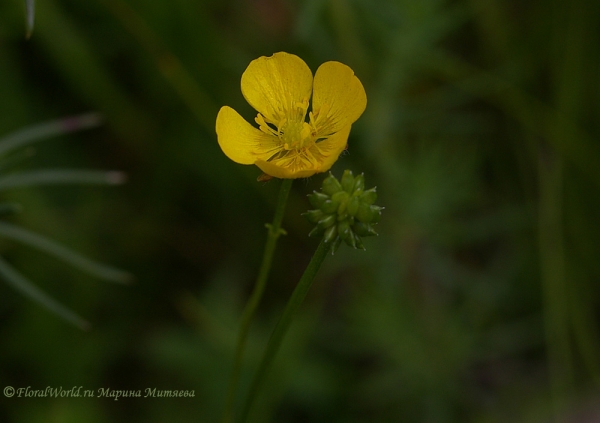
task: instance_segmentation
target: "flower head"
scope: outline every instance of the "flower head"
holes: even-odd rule
[[[248,123],[231,107],[223,106],[217,115],[216,128],[219,144],[225,154],[234,161],[241,164],[256,164],[265,174],[279,178],[301,178],[329,170],[346,146],[352,124],[360,117],[366,106],[366,94],[361,83],[348,66],[334,61],[326,62],[318,68],[314,77],[305,62],[295,55],[279,52],[270,57],[261,57],[252,61],[241,77],[241,90],[246,100],[258,113],[255,119],[258,129]],[[312,111],[308,111],[312,94]]]
[[[310,204],[316,208],[303,214],[307,219],[316,225],[309,235],[323,235],[325,242],[332,242],[332,253],[336,251],[343,240],[347,245],[365,250],[361,237],[378,235],[373,226],[377,224],[380,218],[383,208],[373,204],[377,198],[376,188],[364,190],[365,180],[363,174],[354,177],[350,170],[346,170],[339,182],[331,173],[323,181],[321,193],[316,191],[309,195]]]

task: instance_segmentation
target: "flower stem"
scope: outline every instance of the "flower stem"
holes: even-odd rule
[[[268,232],[267,242],[265,246],[262,262],[254,288],[243,312],[240,328],[237,341],[234,362],[234,367],[231,376],[228,388],[224,413],[222,417],[222,423],[229,423],[233,421],[233,411],[246,343],[250,326],[259,303],[262,297],[270,270],[277,241],[280,235],[285,234],[285,231],[281,228],[281,224],[290,190],[292,185],[293,179],[283,179],[281,185],[273,222],[266,225]]]
[[[322,240],[319,245],[301,278],[288,301],[283,313],[274,330],[270,338],[258,369],[252,381],[250,388],[243,405],[240,422],[245,423],[255,398],[260,389],[278,351],[282,341],[295,315],[307,294],[321,265],[331,248],[331,244]]]

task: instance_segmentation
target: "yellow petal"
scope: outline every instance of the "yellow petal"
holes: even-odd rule
[[[325,132],[334,132],[352,124],[359,118],[366,108],[367,100],[365,91],[360,81],[354,74],[351,68],[339,62],[332,61],[321,64],[315,75],[313,93],[313,113],[316,118],[317,129],[329,128]]]
[[[258,160],[254,163],[266,174],[278,178],[300,178],[309,177],[315,174],[328,171],[344,150],[346,146],[351,127],[347,126],[328,138],[314,145],[310,149],[311,159],[309,160],[306,156],[301,160],[301,154],[290,152],[290,156],[283,158],[270,161]],[[288,158],[293,156],[293,160]]]
[[[288,179],[293,179],[307,177],[314,175],[318,171],[313,168],[284,167],[279,166],[273,161],[269,162],[262,160],[257,160],[255,164],[266,174],[277,178]]]
[[[216,131],[219,145],[224,153],[232,160],[241,164],[254,164],[257,159],[261,158],[266,160],[280,148],[277,138],[271,136],[259,130],[251,125],[233,109],[227,106],[223,106],[219,112],[216,121]]]
[[[279,52],[270,57],[261,57],[252,61],[242,75],[241,84],[242,93],[250,105],[272,123],[277,124],[286,116],[286,112],[296,109],[301,104],[308,104],[312,89],[312,73],[304,61],[297,56],[283,52]]]
[[[326,139],[316,144],[311,148],[311,152],[313,152],[313,156],[320,162],[319,173],[328,171],[337,160],[342,152],[345,150],[351,128],[350,124],[344,128],[341,129],[333,135]]]

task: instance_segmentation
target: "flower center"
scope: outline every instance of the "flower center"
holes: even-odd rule
[[[288,107],[280,110],[274,115],[275,120],[266,119],[260,112],[255,119],[258,124],[261,131],[278,138],[280,142],[279,146],[280,150],[273,158],[278,157],[282,157],[292,150],[303,151],[310,148],[317,141],[315,123],[311,112],[310,122],[305,121],[307,111],[309,103],[308,98],[301,102],[295,102]]]
[[[309,124],[301,120],[294,120],[286,120],[279,128],[279,137],[283,143],[283,146],[286,150],[299,149],[310,146],[313,142],[312,132]]]

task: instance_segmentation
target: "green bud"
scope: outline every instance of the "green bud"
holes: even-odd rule
[[[319,220],[323,218],[324,214],[323,213],[320,209],[315,209],[317,210],[310,210],[302,214],[309,222],[316,224]]]
[[[341,185],[345,192],[349,194],[353,193],[353,189],[355,181],[352,172],[349,170],[345,170],[342,176],[341,181]]]
[[[358,210],[359,204],[359,198],[355,196],[353,196],[348,200],[347,207],[347,211],[349,215],[354,217],[356,214]]]
[[[337,226],[338,230],[338,233],[341,239],[348,243],[350,238],[351,239],[353,234],[349,224],[346,220],[339,222]]]
[[[324,229],[319,226],[315,226],[311,231],[309,234],[309,237],[313,236],[317,236],[322,235],[325,231]]]
[[[334,201],[330,200],[327,200],[322,204],[321,209],[323,213],[328,214],[335,213],[339,207],[339,202]]]
[[[373,205],[377,198],[376,187],[370,189],[363,192],[360,196],[360,201],[368,205]]]
[[[325,241],[332,243],[331,252],[335,252],[342,241],[354,248],[365,249],[360,237],[378,235],[372,226],[380,219],[382,208],[373,204],[377,198],[375,187],[368,190],[364,189],[365,182],[363,173],[354,178],[352,171],[346,170],[339,182],[331,173],[324,179],[321,192],[315,192],[309,196],[310,203],[317,209],[303,213],[307,220],[317,225],[310,233],[310,236],[316,235],[323,236]]]
[[[320,220],[319,220],[317,224],[322,228],[327,228],[335,224],[336,222],[336,215],[332,214],[331,215],[327,215],[327,216]]]
[[[330,227],[326,230],[324,234],[324,238],[325,242],[331,242],[335,240],[336,240],[338,234],[337,233],[337,226],[335,225]]]
[[[343,191],[340,191],[332,195],[332,200],[333,202],[337,202],[339,205],[337,209],[338,216],[344,213],[346,208],[347,201],[349,196],[347,192]]]
[[[341,244],[341,238],[337,237],[336,238],[331,248],[332,254],[333,255],[337,250]]]
[[[327,200],[329,199],[329,196],[323,193],[322,193],[315,191],[313,193],[308,195],[311,205],[316,208],[321,208],[322,204]]]
[[[364,203],[360,203],[355,217],[360,221],[366,223],[370,223],[373,218],[373,212],[370,207],[372,207]]]
[[[356,177],[355,177],[353,190],[352,190],[355,194],[363,191],[365,182],[363,173],[361,173],[361,174]]]
[[[355,233],[354,234],[354,239],[355,243],[354,248],[363,249],[361,250],[366,250],[362,241],[359,236]]]
[[[355,249],[357,248],[356,243],[356,236],[352,230],[351,227],[348,234],[349,235],[345,238],[346,239],[342,238],[345,243],[349,246]],[[338,230],[339,232],[339,227]]]
[[[371,220],[370,219],[370,223],[378,223],[380,219],[381,215],[381,210],[382,212],[383,208],[375,205],[371,205],[370,208],[371,212],[373,216]]]
[[[349,217],[347,213],[337,214],[337,220],[338,222],[347,221]],[[350,224],[350,222],[347,223]]]
[[[340,203],[345,202],[349,199],[349,195],[347,192],[343,191],[338,191],[340,192],[337,192],[331,196],[332,201],[336,201]]]
[[[327,176],[323,182],[322,187],[322,192],[327,195],[331,196],[337,192],[342,190],[342,186],[341,185],[335,177],[330,173],[329,176]]]
[[[353,225],[354,232],[361,237],[378,235],[377,233],[372,227],[369,223],[357,222]]]

